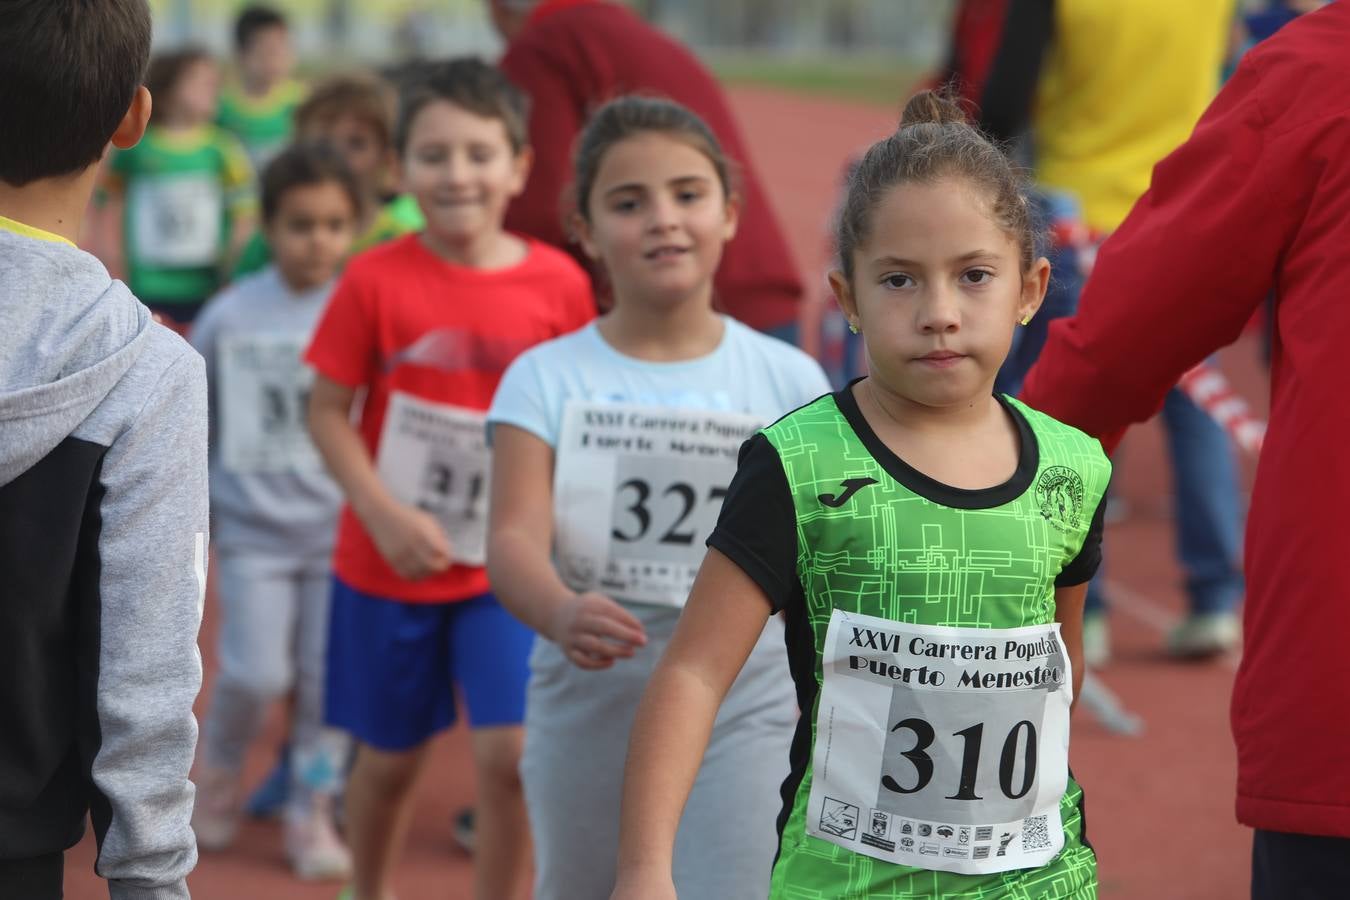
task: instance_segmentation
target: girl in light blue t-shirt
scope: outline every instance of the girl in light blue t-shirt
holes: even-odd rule
[[[738,448],[754,431],[830,390],[821,368],[805,354],[713,311],[713,277],[724,245],[736,232],[736,209],[727,162],[709,128],[688,110],[669,101],[626,96],[601,107],[582,134],[576,159],[576,234],[587,253],[602,265],[613,288],[614,308],[593,325],[523,353],[504,375],[489,414],[493,462],[488,568],[494,590],[505,607],[541,634],[531,661],[522,771],[536,854],[535,900],[604,900],[614,887],[622,774],[631,724],[648,678],[672,634],[735,468]],[[679,828],[674,879],[682,897],[765,897],[777,839],[773,823],[797,712],[787,667],[782,622],[775,617],[727,698]]]

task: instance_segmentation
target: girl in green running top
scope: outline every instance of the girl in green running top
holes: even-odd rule
[[[718,709],[770,614],[783,613],[789,662],[801,712],[785,783],[771,898],[1095,898],[1097,859],[1083,836],[1082,791],[1067,770],[1069,712],[1081,682],[1081,620],[1086,584],[1100,560],[1101,514],[1111,467],[1095,440],[992,390],[1016,328],[1036,314],[1048,284],[1049,264],[1039,256],[1022,184],[1005,156],[966,121],[959,107],[945,96],[925,91],[909,101],[898,132],[872,146],[852,176],[838,226],[838,265],[829,280],[849,323],[863,336],[871,374],[784,417],[746,441],[705,560],[669,647],[649,684],[632,733],[624,792],[616,899],[674,898],[671,864],[675,833]]]

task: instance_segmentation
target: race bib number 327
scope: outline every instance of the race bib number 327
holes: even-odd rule
[[[1056,623],[1012,629],[961,628],[913,625],[835,609],[827,633],[807,821],[807,833],[859,853],[902,865],[966,874],[986,874],[1045,865],[1064,847],[1059,805],[1067,785],[1067,756],[1072,679],[1068,658]]]
[[[704,543],[715,524],[735,468],[740,444],[762,424],[761,420],[739,413],[625,404],[571,402],[565,408],[555,467],[555,550],[562,578],[575,590],[598,590],[629,601],[679,607],[683,606],[705,553]]]

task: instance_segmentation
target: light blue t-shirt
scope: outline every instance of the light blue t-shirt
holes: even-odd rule
[[[728,317],[723,317],[724,335],[716,349],[705,357],[677,362],[650,362],[623,355],[607,343],[594,322],[575,332],[533,347],[515,360],[502,378],[488,414],[488,439],[495,425],[508,424],[534,434],[555,450],[559,444],[565,408],[569,401],[631,404],[747,414],[768,424],[831,390],[826,376],[817,361],[793,346],[753,330]],[[651,639],[668,640],[680,613],[676,608],[627,602],[616,596],[642,621]],[[766,641],[768,655],[781,658],[781,642]],[[553,650],[551,643],[536,643],[536,656]],[[761,664],[779,664],[766,658]]]
[[[676,362],[649,362],[624,355],[605,342],[595,323],[530,349],[514,361],[501,380],[488,415],[489,439],[494,424],[510,424],[532,433],[553,448],[558,446],[565,404],[570,400],[635,404],[742,413],[759,417],[767,424],[830,391],[828,380],[817,362],[799,349],[753,330],[726,316],[724,335],[716,349],[704,357]]]

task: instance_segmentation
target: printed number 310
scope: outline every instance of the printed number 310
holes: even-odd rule
[[[1037,733],[1034,725],[1027,719],[1015,724],[1004,741],[999,761],[999,785],[1004,795],[1014,800],[1024,797],[1034,784],[1037,759]],[[881,785],[894,793],[913,794],[922,790],[933,780],[934,763],[926,751],[936,740],[936,733],[930,722],[916,717],[902,720],[892,728],[892,733],[904,729],[912,732],[916,739],[913,747],[900,753],[914,766],[917,776],[914,786],[904,788],[889,774],[882,775]],[[979,766],[984,724],[978,723],[953,734],[964,741],[963,760],[956,794],[946,797],[951,800],[979,801],[983,799],[974,792]],[[1017,760],[1017,752],[1023,728],[1027,735],[1023,758],[1022,782],[1019,787],[1013,784]]]

